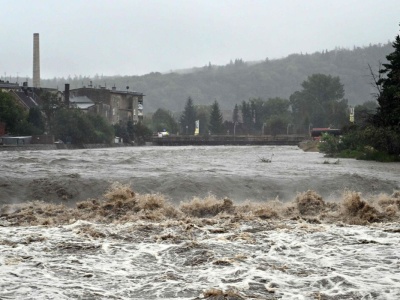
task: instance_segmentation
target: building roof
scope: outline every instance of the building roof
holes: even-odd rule
[[[145,96],[144,94],[139,92],[133,91],[124,91],[114,90],[109,91],[112,93],[119,94],[127,94],[135,96]]]
[[[34,100],[35,94],[31,92],[18,91],[14,91],[14,92],[18,97],[23,104],[28,108],[38,107],[38,103]],[[36,97],[37,99],[37,96]]]
[[[20,87],[18,83],[11,83],[7,81],[6,82],[2,80],[0,80],[0,89],[19,89]]]

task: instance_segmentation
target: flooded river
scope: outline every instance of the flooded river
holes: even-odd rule
[[[400,164],[382,163],[342,159],[326,159],[319,153],[305,153],[296,147],[246,146],[215,146],[211,147],[143,147],[79,150],[0,152],[0,299],[329,299],[400,299],[400,293]],[[270,159],[270,164],[261,160]]]

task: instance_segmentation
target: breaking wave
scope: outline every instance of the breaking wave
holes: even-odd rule
[[[127,185],[116,183],[99,199],[90,199],[79,202],[73,207],[36,201],[22,204],[2,206],[0,213],[0,259],[1,267],[0,298],[37,299],[55,298],[60,299],[214,299],[397,299],[400,295],[400,284],[398,266],[400,192],[363,199],[358,192],[346,191],[338,202],[326,201],[317,193],[311,190],[298,194],[292,202],[285,203],[275,200],[261,203],[247,202],[238,204],[227,198],[221,199],[211,195],[205,198],[194,198],[176,205],[169,202],[160,194],[137,194]]]
[[[362,225],[379,222],[400,222],[400,191],[396,191],[391,195],[383,194],[367,199],[363,199],[360,194],[354,191],[344,191],[342,198],[337,201],[325,201],[317,192],[310,190],[298,194],[293,202],[282,202],[277,199],[263,202],[255,202],[247,201],[241,204],[236,204],[229,198],[219,199],[212,195],[205,198],[194,198],[190,201],[183,202],[176,206],[166,200],[162,194],[137,194],[127,185],[116,183],[99,199],[90,199],[76,203],[76,207],[67,207],[62,204],[55,204],[37,201],[13,205],[5,205],[1,207],[1,222],[10,226],[53,225],[63,225],[80,220],[104,223],[135,222],[139,220],[144,220],[158,222],[168,220],[182,221],[191,218],[217,218],[230,219],[232,223],[242,221],[267,220],[302,220],[313,223],[341,223]],[[63,194],[65,191],[61,189],[56,191]]]
[[[346,299],[400,299],[399,251],[400,237],[400,193],[398,165],[351,161],[337,164],[324,164],[324,158],[318,154],[304,154],[292,148],[255,147],[139,148],[72,151],[25,152],[26,160],[19,154],[3,153],[0,174],[0,276],[0,299],[172,299],[176,300],[301,299],[341,300]],[[265,165],[254,158],[266,151],[275,153],[273,162]]]

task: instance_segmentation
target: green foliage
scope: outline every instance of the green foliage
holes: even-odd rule
[[[134,140],[134,125],[132,120],[128,120],[127,124],[126,125],[126,129],[128,136],[126,141],[130,143],[131,142]]]
[[[208,126],[209,124],[210,115],[211,111],[209,110],[211,109],[210,106],[201,105],[197,105],[199,106],[196,106],[197,118],[198,121],[199,119],[199,133],[200,135],[204,135],[208,134],[209,130]]]
[[[235,104],[234,111],[233,109],[232,122],[236,123],[234,122],[239,122],[239,108],[237,104]]]
[[[87,116],[88,120],[92,125],[95,130],[94,139],[95,143],[105,143],[109,144],[114,142],[113,141],[115,133],[113,128],[108,122],[106,119],[99,115],[93,114],[84,114],[84,116]]]
[[[22,107],[19,106],[15,100],[9,93],[0,91],[0,122],[4,122],[6,125],[6,132],[12,134],[17,135],[22,133],[24,127],[22,123],[26,117]]]
[[[121,122],[117,124],[114,124],[113,126],[116,138],[117,137],[123,138],[122,139],[124,143],[129,143],[131,142],[131,138],[128,133],[127,127],[128,126]],[[133,132],[133,127],[132,130]]]
[[[249,102],[243,101],[241,106],[243,123],[244,125],[244,133],[253,134],[259,132],[264,128],[264,124],[267,125],[271,134],[277,134],[286,133],[286,127],[290,121],[291,118],[289,110],[290,103],[289,100],[276,97],[265,100],[258,98],[249,99]]]
[[[218,102],[215,100],[211,107],[210,121],[209,125],[209,129],[211,132],[211,134],[220,134],[224,133],[223,119],[219,106]]]
[[[149,139],[152,135],[152,130],[146,126],[141,122],[134,124],[133,127],[134,140],[136,144],[141,145],[145,144],[145,141]]]
[[[190,96],[187,100],[183,113],[180,119],[181,129],[184,134],[193,135],[195,130],[196,112],[193,102],[193,101]]]
[[[360,105],[355,106],[354,111],[355,124],[361,127],[363,127],[370,123],[370,121],[373,117],[373,116],[377,111],[378,105],[376,101],[368,101]]]
[[[339,138],[330,134],[326,133],[324,133],[321,138],[320,142],[318,146],[319,151],[326,154],[327,156],[331,157],[336,156],[339,152],[339,142],[340,144]]]
[[[397,35],[392,45],[395,51],[386,56],[389,63],[383,64],[384,69],[380,70],[380,73],[387,76],[382,78],[376,83],[379,85],[381,92],[378,98],[379,108],[374,120],[376,125],[382,127],[388,127],[400,129],[400,36]]]
[[[250,133],[252,130],[254,126],[253,125],[253,117],[251,108],[251,104],[246,102],[247,101],[242,101],[241,108],[243,125],[244,129],[247,133]]]
[[[43,133],[45,130],[45,122],[42,113],[38,107],[32,107],[34,108],[30,108],[28,117],[27,121],[31,124],[32,124],[32,130],[36,135],[43,134]]]
[[[264,111],[264,118],[268,118],[275,115],[287,115],[290,105],[290,101],[286,99],[278,98],[280,97],[274,97],[276,98],[271,98],[267,100],[263,106],[264,106],[263,113]]]
[[[267,132],[272,135],[285,134],[287,133],[287,127],[289,123],[287,116],[283,115],[272,115],[267,119],[266,124],[266,132]]]
[[[293,93],[290,97],[290,101],[292,106],[293,116],[297,128],[303,128],[303,132],[305,131],[304,124],[306,119],[315,127],[329,127],[340,128],[348,123],[348,107],[346,99],[342,99],[344,95],[344,89],[340,81],[339,77],[333,77],[329,75],[319,74],[312,74],[307,80],[302,83],[303,90]]]
[[[163,109],[159,109],[153,114],[152,119],[153,130],[159,132],[165,130],[171,133],[175,133],[178,132],[178,124],[174,118],[173,117],[171,112]]]
[[[397,131],[386,128],[369,125],[363,128],[355,127],[348,131],[341,137],[335,137],[330,135],[324,134],[319,145],[319,150],[329,156],[350,157],[360,159],[386,161],[395,161],[400,159],[399,155],[400,151],[400,136]]]
[[[369,126],[364,129],[360,132],[365,144],[369,146],[378,151],[393,155],[400,155],[400,134],[397,130],[386,127],[377,127]]]
[[[95,115],[88,115],[77,109],[71,109],[61,108],[55,112],[51,126],[52,130],[51,133],[58,139],[75,144],[92,143],[113,143],[114,131],[111,125],[108,124],[101,116]]]
[[[51,130],[52,123],[54,119],[54,117],[57,111],[64,107],[64,104],[59,101],[56,94],[48,92],[47,92],[43,94],[42,94],[40,98],[42,103],[40,108],[44,113],[46,117],[47,121],[47,123]]]

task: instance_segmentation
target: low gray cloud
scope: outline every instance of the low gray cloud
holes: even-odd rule
[[[62,77],[81,75],[140,75],[155,71],[161,72],[204,65],[209,63],[222,65],[238,57],[246,61],[279,58],[292,53],[307,53],[340,47],[350,48],[393,40],[399,29],[400,6],[397,0],[374,1],[370,0],[311,0],[307,1],[285,0],[280,1],[236,0],[223,1],[207,0],[152,0],[82,1],[78,0],[62,1],[47,0],[35,1],[25,0],[21,1],[7,1],[1,5],[0,17],[1,21],[0,76],[26,77],[32,74],[32,39],[34,31],[40,33],[41,73],[43,78]]]

